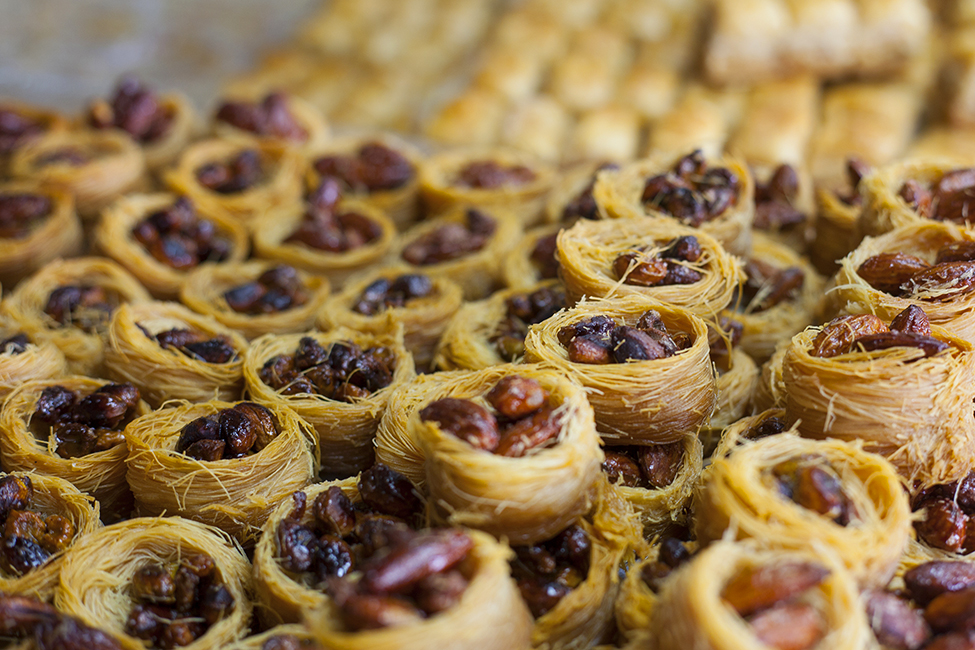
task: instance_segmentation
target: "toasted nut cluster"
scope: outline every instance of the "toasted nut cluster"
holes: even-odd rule
[[[117,304],[103,287],[82,284],[61,286],[50,293],[43,312],[62,326],[72,326],[90,332],[101,331],[105,329]]]
[[[507,186],[515,186],[527,184],[533,182],[537,177],[534,171],[523,165],[504,165],[493,160],[483,160],[479,161],[472,161],[459,170],[454,182],[457,186],[475,189],[495,189]]]
[[[861,278],[875,288],[898,297],[908,296],[930,301],[947,300],[975,290],[975,242],[961,241],[948,244],[939,249],[934,266],[922,259],[902,253],[885,253],[873,256],[862,263],[856,271]]]
[[[0,238],[7,239],[21,239],[27,237],[45,217],[51,214],[53,207],[51,200],[45,195],[20,192],[0,193]]]
[[[0,354],[19,355],[26,351],[31,342],[30,338],[24,332],[20,332],[0,341]]]
[[[767,182],[763,183],[756,182],[755,193],[755,215],[753,224],[756,229],[763,230],[780,230],[802,224],[807,216],[793,206],[799,194],[799,178],[795,169],[786,163],[777,167]]]
[[[122,645],[113,637],[102,631],[88,626],[78,620],[59,611],[53,606],[35,599],[22,596],[4,595],[0,597],[0,618],[4,623],[3,631],[5,636],[12,636],[16,638],[29,639],[28,644],[38,650],[122,650]]]
[[[684,448],[682,442],[668,444],[645,446],[612,447],[605,450],[605,459],[602,465],[603,471],[611,482],[628,487],[648,489],[662,489],[671,485],[682,467],[684,458]]]
[[[784,497],[803,507],[831,520],[838,525],[845,526],[858,519],[858,513],[856,507],[844,490],[839,476],[825,458],[812,455],[804,455],[778,463],[770,469],[770,476],[776,490]],[[770,422],[757,433],[765,433],[767,429],[777,428],[775,422]]]
[[[561,417],[549,403],[549,393],[535,380],[517,375],[509,375],[500,380],[485,397],[494,412],[470,399],[446,398],[432,402],[420,411],[420,419],[436,422],[442,430],[468,442],[471,446],[503,456],[522,457],[532,450],[545,448],[556,443],[561,429]]]
[[[141,244],[154,259],[176,270],[186,270],[194,268],[204,262],[218,262],[226,260],[230,255],[231,244],[229,239],[218,232],[212,221],[198,217],[191,201],[186,197],[180,197],[170,206],[149,215],[134,226],[131,232],[134,239]]]
[[[836,193],[837,198],[842,202],[851,206],[859,206],[862,202],[862,198],[859,192],[859,184],[862,179],[873,170],[871,166],[861,159],[854,157],[847,158],[846,169],[847,176],[849,183],[849,189],[845,191],[840,191]]]
[[[671,241],[661,250],[652,255],[648,255],[646,248],[622,253],[613,261],[613,269],[616,274],[625,284],[648,287],[659,286],[692,284],[702,280],[701,272],[680,263],[685,262],[693,263],[698,261],[703,253],[697,238],[693,236],[682,236]]]
[[[157,96],[134,76],[125,76],[120,81],[110,101],[98,100],[89,107],[88,123],[93,127],[101,129],[118,128],[128,133],[132,138],[141,143],[151,143],[166,135],[174,117],[171,111],[161,104]]]
[[[314,169],[324,177],[335,179],[351,191],[358,193],[369,193],[393,190],[403,187],[413,179],[416,172],[411,162],[400,153],[378,142],[371,142],[361,146],[355,155],[345,156],[335,155],[318,158],[313,164]]]
[[[562,210],[561,217],[561,222],[566,225],[571,225],[580,219],[595,220],[600,218],[598,207],[594,197],[594,188],[598,174],[602,171],[615,171],[619,169],[619,165],[612,163],[602,163],[593,173],[592,178],[583,190],[569,201]]]
[[[145,564],[134,574],[130,588],[130,595],[134,603],[125,624],[125,633],[148,642],[152,648],[169,649],[188,645],[204,635],[208,629],[228,615],[235,607],[235,599],[223,582],[213,559],[204,553],[184,557],[175,568],[156,563]]]
[[[499,324],[495,332],[490,338],[502,359],[512,361],[523,356],[525,352],[524,342],[530,326],[542,322],[567,306],[565,293],[560,287],[545,287],[526,294],[520,294],[512,296],[506,300],[506,314]]]
[[[783,433],[789,428],[784,420],[776,416],[767,416],[759,422],[752,425],[741,437],[745,440],[756,440]]]
[[[224,409],[212,415],[198,418],[183,426],[174,450],[201,461],[212,461],[242,457],[258,452],[270,443],[279,433],[279,426],[276,417],[267,408],[252,402],[242,402],[231,408]]]
[[[254,315],[277,313],[304,305],[308,299],[308,292],[297,272],[292,266],[278,265],[262,273],[256,280],[239,285],[224,292],[223,297],[230,308],[239,313]]]
[[[433,286],[429,277],[421,274],[403,274],[392,279],[380,278],[369,284],[361,293],[352,308],[354,312],[368,316],[375,315],[387,309],[400,308],[405,306],[409,301],[430,296],[433,291]]]
[[[925,357],[932,356],[949,348],[948,344],[931,336],[930,321],[922,309],[915,305],[911,305],[897,315],[891,322],[889,327],[877,317],[869,314],[838,317],[826,325],[813,341],[810,355],[827,358],[858,350],[870,351],[904,347],[916,348],[922,351]]]
[[[709,168],[701,150],[697,150],[680,159],[669,172],[652,177],[646,181],[641,199],[644,204],[669,215],[690,226],[697,227],[722,215],[739,201],[740,181],[736,174],[725,168],[719,167]]]
[[[283,243],[300,243],[317,250],[339,253],[357,249],[370,243],[382,235],[378,224],[361,214],[353,212],[339,212],[338,207],[341,197],[341,191],[338,181],[330,177],[322,179],[319,185],[308,197],[307,209],[303,218],[296,230],[285,239]]]
[[[975,551],[975,471],[963,479],[952,483],[930,487],[919,492],[913,499],[913,509],[924,517],[915,521],[915,528],[919,538],[929,546],[956,553],[968,554]]]
[[[171,349],[195,360],[207,363],[222,364],[230,362],[236,358],[237,353],[228,337],[221,335],[210,337],[201,332],[189,329],[176,328],[160,332],[153,335],[141,325],[138,325],[147,338],[154,340],[164,349]]]
[[[219,107],[216,113],[216,119],[242,130],[261,136],[274,137],[299,142],[307,140],[309,134],[296,120],[289,109],[287,96],[279,91],[267,94],[260,102],[234,101],[225,101]]]
[[[32,139],[42,134],[45,130],[43,123],[19,112],[12,107],[0,105],[0,154],[5,154],[13,151]]]
[[[45,430],[37,433],[53,435],[56,444],[55,451],[61,458],[74,458],[109,449],[124,442],[123,429],[135,416],[140,397],[139,389],[129,383],[105,385],[84,397],[63,386],[57,385],[44,388],[37,400],[31,421],[45,425]]]
[[[867,616],[877,641],[884,647],[911,650],[922,648],[937,650],[965,649],[973,647],[975,632],[975,619],[972,614],[975,609],[975,570],[969,562],[933,561],[916,566],[903,575],[904,588],[896,590],[870,590],[865,595]]]
[[[670,575],[672,571],[691,559],[692,555],[683,542],[675,537],[664,537],[659,544],[658,559],[652,562],[648,562],[642,567],[640,577],[643,582],[655,593],[659,593],[665,580]]]
[[[450,261],[481,250],[487,244],[497,228],[497,224],[495,220],[481,211],[471,208],[466,211],[465,216],[466,224],[447,223],[416,238],[403,249],[401,257],[412,265],[425,266]]]
[[[285,395],[316,394],[338,401],[349,402],[365,398],[392,383],[395,361],[391,350],[383,347],[371,347],[364,350],[352,341],[333,342],[327,350],[311,337],[302,337],[293,355],[277,355],[266,361],[259,374],[262,382]]]
[[[711,360],[722,373],[730,370],[732,353],[741,340],[744,330],[744,323],[721,315],[716,324],[708,323],[708,334],[709,352]]]
[[[377,464],[361,474],[358,483],[361,502],[355,505],[336,485],[317,496],[311,506],[312,521],[301,523],[307,508],[307,498],[304,492],[296,492],[293,496],[294,509],[279,525],[277,532],[277,558],[288,572],[303,574],[318,589],[329,590],[328,578],[344,576],[355,570],[364,559],[374,554],[386,545],[389,537],[410,529],[419,522],[422,506],[413,486],[406,478],[382,464]]]
[[[247,190],[263,180],[264,174],[260,153],[254,149],[245,149],[225,162],[214,162],[205,164],[196,169],[195,174],[198,182],[207,189],[220,194],[236,194]]]
[[[771,264],[751,257],[744,266],[747,279],[737,290],[731,304],[744,313],[762,313],[782,303],[795,299],[804,285],[805,273],[798,267],[794,266],[779,268]]]
[[[539,618],[556,606],[560,600],[586,580],[590,568],[592,544],[587,532],[580,525],[572,525],[548,541],[528,546],[517,546],[513,548],[516,556],[512,563],[512,574],[523,597],[534,617]]]
[[[659,359],[672,356],[693,344],[689,336],[681,331],[671,335],[657,311],[649,310],[640,317],[636,327],[619,325],[607,316],[596,316],[562,328],[558,333],[558,339],[567,348],[569,360],[575,363],[596,364],[621,363]]]
[[[3,525],[0,541],[0,566],[7,574],[22,575],[43,565],[54,554],[64,550],[75,536],[75,527],[70,519],[57,515],[43,517],[30,509],[33,496],[33,486],[29,477],[8,475],[0,479],[0,521]]]
[[[829,574],[828,569],[812,563],[796,562],[763,566],[747,567],[739,571],[723,588],[721,596],[750,626],[754,635],[767,647],[803,650],[815,647],[824,636],[827,629],[826,621],[814,605],[802,600],[804,593],[820,584]]]
[[[940,221],[948,221],[963,224],[970,222],[975,209],[975,168],[965,168],[947,172],[933,186],[928,187],[913,179],[905,180],[897,195],[922,217]]]

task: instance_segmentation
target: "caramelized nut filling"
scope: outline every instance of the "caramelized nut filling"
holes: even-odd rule
[[[287,96],[279,91],[267,94],[260,102],[234,101],[226,101],[221,104],[216,113],[216,119],[242,130],[261,136],[275,137],[296,142],[307,141],[308,133],[295,118],[289,108]]]
[[[923,352],[922,358],[935,355],[948,349],[948,344],[931,336],[930,321],[922,309],[915,305],[910,305],[892,320],[889,327],[876,316],[869,314],[838,317],[826,325],[814,339],[809,354],[813,356],[827,358],[859,350],[870,351],[904,347],[915,348]]]
[[[357,193],[370,193],[400,189],[415,177],[416,172],[411,162],[400,153],[378,142],[363,144],[355,154],[346,156],[337,155],[321,157],[313,163],[314,168],[321,176],[335,179],[348,189]]]
[[[692,227],[698,227],[717,218],[738,203],[740,190],[740,180],[736,174],[725,168],[708,166],[702,151],[697,150],[677,161],[670,171],[646,180],[641,200],[644,205],[667,214]]]
[[[493,411],[470,399],[446,398],[432,402],[420,411],[420,420],[436,422],[442,430],[465,441],[475,448],[508,457],[521,457],[536,449],[542,449],[556,444],[561,427],[561,417],[549,403],[549,393],[535,380],[517,375],[510,375],[500,380],[485,397]]]
[[[691,346],[692,342],[687,334],[680,332],[671,335],[657,311],[649,310],[640,317],[636,327],[619,325],[607,316],[596,316],[562,328],[558,333],[558,339],[567,348],[569,360],[575,363],[592,364],[622,363],[660,359],[672,356]]]
[[[226,260],[231,252],[231,241],[220,232],[212,221],[198,217],[191,201],[185,197],[180,197],[172,205],[152,213],[133,227],[131,231],[132,237],[156,260],[176,270],[183,271],[192,269],[205,262],[220,262]]]
[[[133,76],[126,76],[121,78],[110,101],[100,100],[92,103],[89,109],[88,120],[89,125],[97,129],[116,128],[126,131],[135,141],[146,144],[157,141],[167,134],[175,117],[171,110],[164,106],[154,92]]]
[[[371,347],[364,350],[351,341],[333,342],[327,350],[311,337],[303,337],[292,355],[278,355],[271,358],[265,363],[259,374],[264,383],[284,395],[312,394],[343,402],[351,402],[369,397],[373,393],[391,384],[396,365],[395,358],[391,350],[383,347]]]
[[[45,195],[22,192],[16,192],[0,193],[0,238],[7,239],[22,239],[30,235],[53,211],[53,205],[50,199]]]
[[[135,573],[130,586],[130,596],[134,602],[125,624],[125,633],[148,642],[151,648],[168,649],[186,646],[203,636],[209,628],[230,614],[235,606],[235,599],[222,581],[219,570],[210,556],[202,553],[185,557],[174,567],[158,563],[146,563]]]
[[[3,525],[0,541],[0,567],[8,574],[23,575],[45,564],[53,555],[66,549],[75,535],[75,527],[71,519],[58,515],[43,516],[31,509],[34,493],[33,484],[28,476],[7,475],[0,479],[0,521]]]
[[[506,361],[512,361],[523,356],[525,352],[524,341],[530,326],[544,321],[567,306],[564,290],[557,287],[546,287],[527,294],[519,294],[506,299],[506,313],[490,339],[498,353]]]
[[[231,309],[238,313],[253,315],[271,314],[285,311],[305,305],[309,298],[308,291],[298,274],[297,270],[288,265],[278,265],[262,273],[256,280],[235,286],[223,293],[223,298]]]
[[[392,279],[380,278],[367,285],[353,305],[352,311],[367,316],[373,316],[386,310],[405,307],[410,301],[430,296],[434,291],[432,283],[428,276],[420,274],[403,274]]]
[[[112,448],[124,442],[123,429],[136,416],[140,395],[138,388],[129,383],[108,384],[83,397],[78,393],[60,385],[50,386],[43,390],[37,400],[31,422],[43,424],[43,428],[37,427],[36,435],[44,440],[53,435],[57,455],[63,458],[76,458]]]

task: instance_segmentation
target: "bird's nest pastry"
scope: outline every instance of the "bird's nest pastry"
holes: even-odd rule
[[[695,430],[710,418],[716,403],[715,378],[710,358],[707,325],[685,309],[651,301],[639,295],[606,300],[585,300],[531,328],[525,341],[526,361],[550,366],[578,381],[586,388],[600,434],[610,444],[655,444],[675,442],[686,432]]]
[[[886,456],[904,476],[927,485],[949,482],[966,476],[975,453],[975,427],[971,405],[975,396],[971,344],[929,324],[924,311],[912,304],[887,324],[876,316],[865,314],[840,317],[821,328],[810,328],[794,337],[785,354],[782,369],[788,423],[796,422],[803,437],[862,440],[867,450]]]
[[[0,214],[5,219],[0,232],[0,282],[7,286],[12,286],[57,258],[75,256],[80,253],[84,243],[81,224],[75,211],[74,197],[67,191],[54,186],[46,186],[30,180],[0,182]]]
[[[26,334],[37,343],[51,342],[63,352],[70,371],[82,374],[101,372],[104,355],[105,339],[112,313],[122,304],[148,301],[150,296],[143,286],[123,268],[110,260],[93,256],[54,261],[18,285],[0,306],[9,323]]]
[[[732,156],[709,161],[699,149],[675,161],[652,158],[631,163],[616,171],[604,171],[598,175],[593,194],[601,214],[612,219],[639,217],[664,217],[698,229],[716,240],[731,253],[743,255],[749,253],[755,208],[754,199],[754,181],[747,167]]]
[[[214,400],[200,404],[184,404],[155,411],[133,421],[124,431],[127,444],[127,479],[135,498],[138,512],[144,515],[176,515],[214,526],[242,540],[253,540],[275,505],[313,480],[317,467],[310,428],[290,409],[280,404],[263,405],[252,402],[231,403]]]
[[[622,219],[578,222],[574,227],[560,232],[557,239],[557,252],[560,276],[572,301],[586,296],[592,298],[635,295],[685,308],[702,317],[711,317],[732,302],[738,283],[743,276],[739,259],[728,254],[716,240],[704,233],[666,219],[637,217]]]
[[[0,475],[3,498],[0,504],[0,514],[4,522],[3,549],[0,553],[0,588],[4,593],[27,595],[47,601],[54,595],[64,554],[78,539],[101,527],[99,505],[95,499],[82,493],[68,481],[57,477],[34,473]]]
[[[467,375],[435,386],[420,410],[413,412],[407,425],[408,433],[418,444],[425,458],[426,484],[435,517],[450,524],[472,527],[509,539],[514,544],[534,543],[552,537],[589,509],[602,458],[590,408],[581,387],[551,371],[527,365],[517,366],[503,365]]]
[[[183,399],[200,402],[215,398],[227,400],[238,397],[243,384],[242,377],[243,356],[248,344],[244,337],[211,317],[198,314],[177,303],[147,301],[139,304],[124,305],[116,311],[110,324],[105,355],[105,369],[110,376],[133,383],[140,388],[145,399],[155,407],[170,399]]]
[[[540,221],[545,199],[555,177],[554,170],[547,164],[526,153],[511,149],[490,148],[482,149],[449,151],[430,156],[423,162],[420,172],[420,196],[428,213],[438,215],[461,206],[472,206],[488,210],[499,209],[511,213],[522,227],[536,224]]]
[[[128,135],[118,131],[74,130],[46,134],[16,151],[10,163],[11,176],[59,186],[70,192],[74,197],[78,214],[84,221],[94,221],[101,210],[122,194],[144,188],[146,183],[146,164],[142,151]]]
[[[218,650],[248,634],[252,608],[249,596],[251,588],[251,566],[241,548],[226,534],[214,528],[177,517],[162,518],[135,518],[106,527],[80,540],[65,557],[55,603],[59,609],[112,636],[123,650],[142,650],[167,647],[164,642],[157,645],[152,639],[183,639],[182,645],[190,650]],[[172,588],[177,581],[193,586],[194,590]],[[177,593],[183,594],[178,602],[173,602]]]
[[[98,500],[102,517],[107,521],[115,521],[129,515],[133,499],[126,479],[125,461],[127,453],[123,429],[133,418],[149,413],[149,406],[140,399],[138,390],[130,384],[111,384],[106,381],[77,376],[28,381],[17,388],[8,396],[0,413],[0,450],[3,468],[8,471],[34,471],[63,479]]]
[[[4,398],[21,385],[33,380],[40,380],[58,377],[67,374],[67,365],[63,353],[50,341],[35,343],[30,336],[10,326],[0,326],[0,399]]]
[[[180,301],[195,311],[212,317],[250,340],[269,333],[283,334],[307,331],[313,327],[330,294],[330,286],[327,279],[284,264],[260,260],[202,266],[187,276],[180,292]]]
[[[172,191],[187,196],[203,214],[221,214],[247,224],[283,206],[291,206],[300,202],[302,160],[298,154],[280,143],[266,141],[250,142],[211,139],[194,143],[184,150],[174,165],[164,173],[165,183]]]
[[[375,334],[392,331],[401,323],[404,333],[404,346],[410,351],[418,368],[429,367],[444,330],[463,303],[462,289],[455,282],[444,276],[431,277],[423,273],[412,273],[400,268],[386,267],[365,274],[346,285],[341,292],[332,296],[320,312],[319,325],[325,330],[343,326],[359,331]]]
[[[213,136],[226,140],[269,140],[302,152],[310,151],[328,142],[331,134],[329,125],[318,109],[301,98],[281,92],[272,91],[262,96],[255,94],[225,97],[214,113],[211,124]]]
[[[327,476],[347,477],[370,466],[374,457],[373,440],[388,399],[398,389],[413,380],[415,372],[413,360],[404,347],[402,330],[377,335],[339,328],[326,333],[314,332],[276,336],[267,334],[252,343],[245,357],[243,370],[248,393],[262,403],[287,405],[314,428],[322,468]]]
[[[244,261],[248,254],[249,238],[246,228],[236,220],[221,213],[207,215],[200,213],[189,199],[168,193],[133,194],[122,197],[104,210],[94,232],[94,245],[103,254],[111,258],[129,271],[158,299],[176,299],[189,273],[201,265]]]
[[[740,444],[725,456],[715,458],[704,474],[693,504],[695,514],[694,531],[701,544],[720,540],[731,527],[738,539],[750,539],[767,548],[810,550],[820,545],[830,548],[860,585],[874,587],[884,586],[894,574],[911,534],[911,514],[906,493],[894,468],[883,457],[863,451],[862,446],[836,440],[820,441],[803,439],[793,433],[783,433]]]

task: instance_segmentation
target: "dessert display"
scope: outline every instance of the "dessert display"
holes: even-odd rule
[[[209,649],[684,650],[942,649],[971,647],[975,502],[975,176],[967,111],[974,3],[883,0],[662,2],[658,0],[403,0],[393,3],[331,0],[253,72],[192,101],[146,76],[107,81],[69,114],[6,98],[0,101],[0,618],[0,636],[19,650]],[[236,11],[212,37],[236,31]]]

